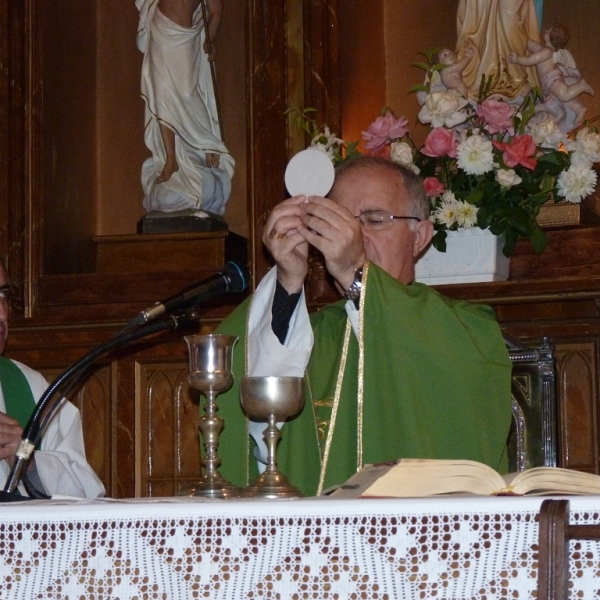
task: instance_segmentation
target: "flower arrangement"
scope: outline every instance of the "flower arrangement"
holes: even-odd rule
[[[313,108],[306,108],[302,111],[296,107],[292,106],[284,112],[292,118],[292,122],[297,132],[304,132],[308,134],[311,140],[310,148],[316,149],[326,153],[335,165],[356,155],[360,154],[357,149],[358,142],[347,142],[331,133],[330,128],[326,125],[319,126],[315,120],[309,114],[317,110]]]
[[[432,218],[436,232],[432,243],[439,251],[445,251],[447,231],[478,226],[500,236],[504,243],[503,251],[506,256],[512,255],[518,239],[530,239],[535,252],[542,252],[547,244],[546,235],[536,221],[541,205],[551,200],[577,203],[593,192],[598,177],[591,165],[600,160],[600,134],[588,125],[569,137],[561,132],[552,117],[535,108],[542,100],[541,90],[533,89],[517,108],[502,100],[486,97],[486,81],[482,82],[478,102],[469,101],[457,91],[440,85],[438,72],[445,66],[436,61],[436,49],[423,53],[427,61],[414,64],[426,71],[425,83],[412,87],[422,105],[417,119],[431,127],[422,148],[417,148],[410,137],[407,118],[398,118],[387,108],[363,133],[366,149],[373,154],[383,155],[412,169],[423,177],[426,190],[432,202]]]

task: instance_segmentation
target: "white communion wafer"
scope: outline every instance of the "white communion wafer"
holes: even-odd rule
[[[335,173],[332,161],[324,152],[311,148],[298,152],[289,162],[285,172],[285,184],[288,191],[291,196],[303,195],[310,196],[325,196],[330,190],[334,181]]]

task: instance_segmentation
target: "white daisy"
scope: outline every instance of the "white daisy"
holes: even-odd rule
[[[491,141],[481,135],[473,135],[463,140],[458,146],[457,151],[457,161],[460,168],[470,175],[481,175],[493,169],[493,146]]]
[[[572,165],[569,169],[562,172],[558,178],[557,185],[559,194],[565,198],[569,202],[574,203],[578,203],[584,198],[593,192],[597,181],[597,175],[595,171],[589,167],[583,164],[581,165]]]
[[[477,223],[477,214],[478,210],[476,206],[467,202],[459,201],[456,208],[456,219],[459,226],[460,227],[467,229],[473,228]]]
[[[451,228],[456,223],[458,218],[459,202],[455,198],[452,192],[446,191],[442,197],[442,201],[436,209],[434,213],[435,220],[443,225],[447,228]]]

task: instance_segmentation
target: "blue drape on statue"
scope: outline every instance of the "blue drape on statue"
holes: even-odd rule
[[[535,3],[535,8],[539,26],[540,31],[542,27],[543,9],[544,0],[535,0],[534,5]]]

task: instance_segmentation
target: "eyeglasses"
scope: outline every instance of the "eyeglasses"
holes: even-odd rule
[[[354,218],[358,219],[363,227],[368,230],[384,230],[390,227],[394,219],[403,220],[415,220],[419,222],[423,219],[412,216],[400,216],[392,215],[390,212],[382,210],[369,210],[363,212]]]
[[[0,287],[0,302],[6,305],[8,305],[10,301],[10,287],[7,285],[5,285]]]

